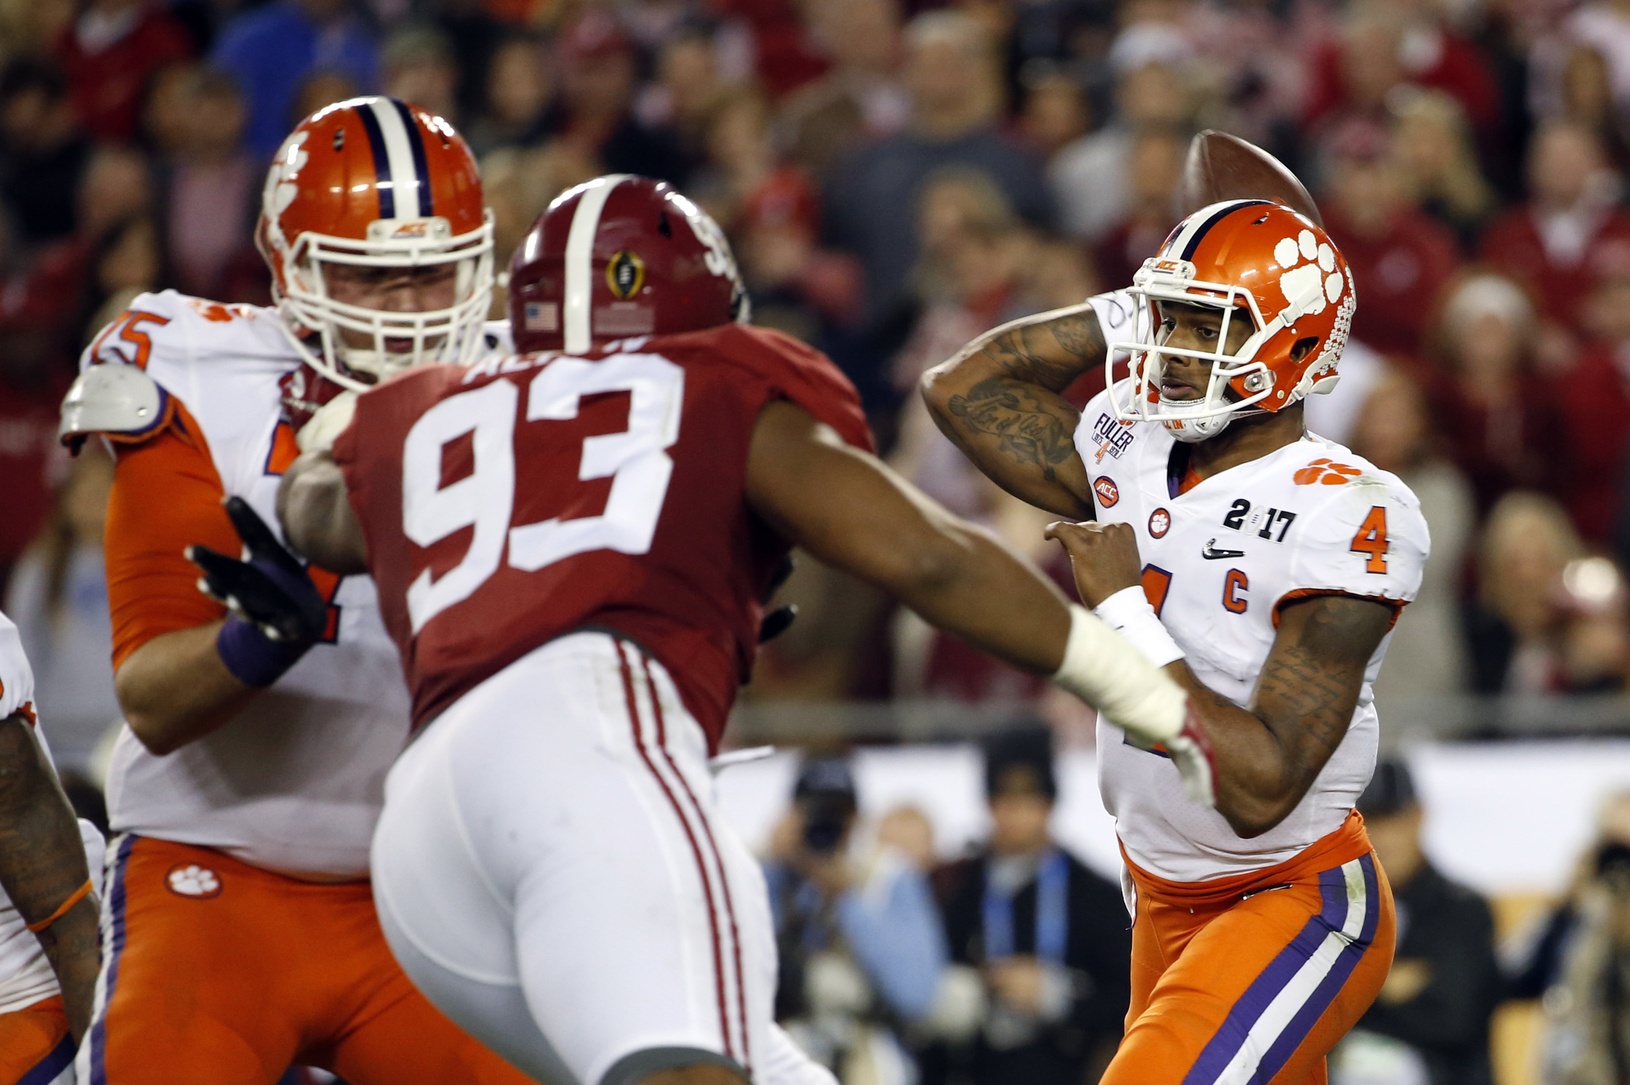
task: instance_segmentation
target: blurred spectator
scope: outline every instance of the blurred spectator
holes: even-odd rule
[[[154,74],[169,65],[189,58],[196,50],[190,36],[157,0],[90,0],[74,24],[63,34],[56,51],[70,88],[71,98],[81,123],[97,140],[123,143],[135,136],[140,105]]]
[[[1419,385],[1405,373],[1389,368],[1381,373],[1363,401],[1349,445],[1381,469],[1398,475],[1419,498],[1433,544],[1416,600],[1402,612],[1393,633],[1387,662],[1375,684],[1375,696],[1387,706],[1401,699],[1459,693],[1465,688],[1466,668],[1459,599],[1463,572],[1477,518],[1472,492],[1463,475],[1434,449],[1425,397]]]
[[[1562,467],[1558,491],[1580,532],[1590,544],[1610,545],[1624,489],[1623,467],[1630,452],[1630,268],[1629,264],[1606,273],[1588,300],[1589,328],[1597,335],[1580,352],[1573,367],[1556,380],[1556,397],[1561,418]]]
[[[1462,106],[1442,91],[1410,90],[1395,96],[1391,104],[1393,151],[1405,173],[1416,203],[1422,210],[1453,231],[1463,251],[1473,250],[1481,229],[1496,208],[1496,195],[1483,175]]]
[[[363,92],[357,81],[349,75],[334,70],[318,69],[309,73],[296,87],[287,127],[291,127],[306,117],[331,104],[357,96]]]
[[[1614,100],[1620,110],[1630,110],[1630,6],[1622,0],[1590,0],[1562,20],[1557,37],[1567,45],[1584,44],[1598,51],[1606,62]],[[1544,68],[1541,64],[1535,76],[1544,76]]]
[[[1308,24],[1316,21],[1305,7],[1300,9],[1263,0],[1204,0],[1189,7],[1184,26],[1204,66],[1209,70],[1217,114],[1208,113],[1207,122],[1281,154],[1294,149],[1295,123],[1300,119],[1311,82]]]
[[[1049,824],[1057,798],[1051,733],[1043,725],[1013,730],[986,745],[985,782],[992,834],[980,854],[946,866],[935,874],[953,965],[945,990],[977,985],[982,994],[961,1021],[939,1021],[948,1036],[924,1055],[924,1085],[1038,1085],[1095,1081],[1120,1041],[1129,995],[1130,928],[1120,888],[1085,867],[1052,839]]]
[[[572,144],[580,155],[598,161],[604,172],[634,173],[684,184],[689,167],[672,136],[661,129],[646,128],[632,113],[637,73],[635,47],[612,16],[603,10],[590,10],[562,30],[557,46],[562,82],[564,111],[555,126],[556,135]]]
[[[1331,1058],[1331,1085],[1493,1085],[1489,1023],[1501,993],[1501,979],[1495,954],[1493,918],[1488,903],[1473,890],[1447,879],[1421,850],[1423,811],[1405,761],[1390,758],[1379,763],[1369,786],[1356,802],[1378,858],[1392,885],[1399,918],[1397,947],[1392,967],[1379,996]]]
[[[1539,300],[1544,319],[1572,328],[1585,318],[1585,302],[1605,268],[1630,264],[1630,218],[1617,205],[1622,189],[1621,179],[1613,172],[1598,134],[1577,122],[1553,121],[1540,125],[1530,146],[1527,168],[1529,202],[1498,215],[1483,234],[1482,249],[1484,260],[1530,286]]]
[[[1584,546],[1562,506],[1548,497],[1519,490],[1502,498],[1488,514],[1477,564],[1478,599],[1469,611],[1469,646],[1472,653],[1472,688],[1476,692],[1548,692],[1564,685],[1559,681],[1557,596],[1565,568],[1584,554]]]
[[[259,206],[263,169],[243,145],[246,115],[236,82],[228,75],[207,67],[187,68],[174,79],[177,113],[170,154],[161,160],[158,204],[167,251],[173,263],[174,283],[182,292],[230,301],[247,300],[241,280],[247,278],[246,265],[258,281],[265,277],[250,241]]]
[[[111,665],[112,641],[102,549],[106,505],[113,472],[112,459],[94,442],[70,463],[55,495],[48,523],[16,566],[5,594],[5,611],[18,626],[33,670],[38,701],[49,708],[50,736],[58,764],[66,768],[88,768],[93,748],[122,714],[114,694]]]
[[[1622,176],[1630,167],[1630,146],[1624,118],[1613,95],[1610,69],[1602,52],[1590,45],[1578,44],[1569,49],[1561,75],[1557,115],[1562,119],[1576,123],[1592,131],[1607,150],[1614,169]]]
[[[1502,494],[1517,487],[1557,492],[1562,426],[1549,385],[1534,371],[1539,330],[1536,315],[1527,293],[1503,275],[1480,272],[1466,276],[1448,291],[1430,343],[1437,366],[1429,385],[1434,418],[1448,454],[1472,484],[1480,511],[1487,511]]]
[[[1051,160],[1056,153],[1086,133],[1090,125],[1090,112],[1084,89],[1079,82],[1061,70],[1049,68],[1026,80],[1019,122],[1020,129],[1026,141],[1047,160]]]
[[[1610,804],[1617,822],[1584,859],[1583,877],[1565,906],[1569,915],[1565,944],[1560,948],[1558,978],[1545,994],[1546,1027],[1542,1062],[1546,1085],[1620,1085],[1630,1074],[1630,839],[1623,824],[1627,796],[1621,794]]]
[[[1134,273],[1154,254],[1181,216],[1178,196],[1189,140],[1186,134],[1168,129],[1142,130],[1134,137],[1126,165],[1127,206],[1124,217],[1106,234],[1096,248],[1097,264],[1106,281],[1118,285],[1129,284]]]
[[[1379,128],[1356,121],[1333,133],[1327,143],[1326,188],[1321,206],[1328,231],[1349,262],[1362,299],[1353,323],[1353,335],[1384,354],[1400,356],[1405,365],[1418,365],[1435,301],[1457,266],[1458,256],[1453,234],[1419,210],[1411,200],[1409,174],[1389,155],[1386,136]]]
[[[1442,90],[1457,99],[1479,132],[1491,132],[1499,120],[1499,93],[1487,60],[1474,45],[1449,30],[1439,5],[1411,0],[1365,0],[1348,8],[1339,43],[1330,43],[1315,54],[1310,68],[1316,73],[1305,119],[1310,125],[1341,116],[1379,115],[1391,90],[1406,84]]]
[[[995,55],[972,18],[957,12],[933,12],[916,19],[907,30],[907,80],[912,92],[912,121],[906,132],[860,149],[831,179],[825,207],[829,237],[838,248],[855,253],[865,268],[870,318],[879,319],[901,305],[918,255],[913,218],[900,212],[915,205],[927,177],[946,166],[962,166],[985,172],[1024,220],[1044,224],[1051,216],[1051,205],[1038,161],[997,131],[1003,91]]]
[[[1058,205],[1061,228],[1070,235],[1095,244],[1124,218],[1129,200],[1127,185],[1128,162],[1136,133],[1148,129],[1167,129],[1183,133],[1193,125],[1196,106],[1195,95],[1185,70],[1163,63],[1149,63],[1125,71],[1117,82],[1116,111],[1108,124],[1057,151],[1048,168],[1048,180]]]
[[[457,57],[449,40],[439,30],[417,24],[393,31],[385,41],[380,53],[383,93],[420,106],[435,114],[448,118],[456,126],[461,125],[457,93],[461,80]]]
[[[250,150],[264,161],[270,159],[294,123],[308,113],[298,111],[300,89],[312,73],[332,70],[365,92],[378,87],[378,47],[374,35],[353,12],[349,0],[274,0],[266,5],[243,12],[225,26],[212,51],[211,62],[239,80],[248,108],[247,142]]]
[[[72,24],[77,13],[77,0],[0,0],[0,61],[25,57],[39,57],[48,54]]]
[[[719,72],[713,36],[700,26],[688,28],[663,43],[657,61],[657,77],[638,98],[636,113],[641,123],[648,127],[661,127],[671,132],[687,155],[694,159],[703,156],[707,130],[713,116],[732,96],[733,87],[726,83]]]
[[[91,148],[79,131],[65,81],[55,68],[33,61],[14,61],[0,71],[0,199],[13,216],[17,242],[26,245],[68,236],[74,229],[74,196]]]
[[[712,8],[729,21],[724,32],[737,40],[735,50],[751,58],[753,72],[759,84],[777,100],[823,76],[830,67],[822,46],[811,29],[805,12],[813,14],[818,5],[800,3],[795,0],[714,0]]]
[[[861,134],[868,139],[896,135],[910,120],[911,99],[901,79],[901,5],[894,0],[827,0],[807,7],[815,36],[832,67],[823,77],[798,92],[802,96],[837,98],[852,103],[858,114]]]
[[[917,1075],[895,1029],[896,1023],[913,1023],[930,1012],[946,959],[943,935],[927,879],[906,854],[886,846],[865,847],[856,842],[857,796],[849,763],[843,758],[809,759],[798,776],[791,809],[776,830],[772,855],[764,864],[780,954],[780,977],[775,1016],[805,1051],[835,1073],[844,1085],[908,1085]]]
[[[543,137],[547,129],[547,112],[555,93],[553,64],[542,38],[527,34],[516,34],[506,38],[495,51],[485,72],[483,108],[472,124],[466,127],[469,142],[479,156],[501,146],[530,145]]]

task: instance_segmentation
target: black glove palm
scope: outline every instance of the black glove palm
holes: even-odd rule
[[[224,507],[247,551],[247,559],[233,558],[201,545],[187,547],[186,556],[202,570],[199,589],[226,605],[237,616],[255,626],[271,640],[294,645],[308,645],[322,638],[327,626],[327,605],[298,559],[278,539],[269,527],[241,497],[228,497]]]

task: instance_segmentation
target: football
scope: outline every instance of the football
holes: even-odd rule
[[[1182,212],[1186,215],[1210,204],[1224,200],[1262,198],[1275,200],[1300,212],[1322,227],[1322,218],[1309,192],[1290,170],[1270,154],[1247,141],[1225,132],[1207,129],[1192,138],[1184,167],[1181,190]]]

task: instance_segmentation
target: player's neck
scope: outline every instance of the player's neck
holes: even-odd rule
[[[1305,431],[1302,405],[1298,403],[1277,412],[1237,418],[1218,435],[1192,445],[1188,468],[1202,478],[1210,477],[1228,469],[1262,457],[1301,439]]]

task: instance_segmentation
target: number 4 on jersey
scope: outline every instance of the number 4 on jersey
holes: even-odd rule
[[[1387,555],[1389,548],[1385,507],[1376,505],[1368,513],[1352,540],[1350,550],[1367,556],[1366,572],[1382,574],[1387,572]]]

